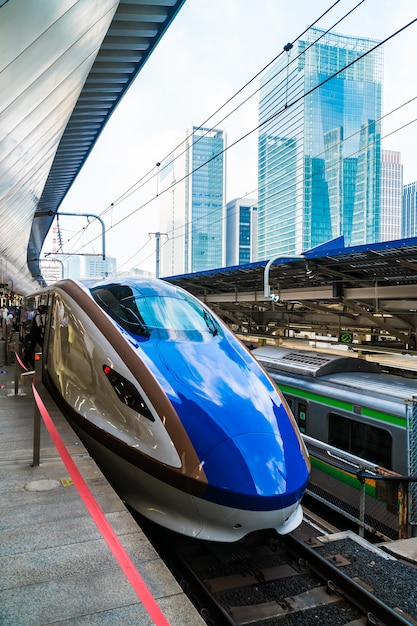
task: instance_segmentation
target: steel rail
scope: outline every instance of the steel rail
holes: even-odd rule
[[[410,626],[409,620],[374,596],[361,585],[357,583],[344,573],[337,567],[319,554],[315,549],[310,547],[303,542],[292,535],[286,535],[285,540],[286,546],[304,559],[315,573],[322,578],[324,577],[333,583],[333,588],[350,602],[366,614],[368,618],[373,617],[375,621],[373,623],[389,626]]]

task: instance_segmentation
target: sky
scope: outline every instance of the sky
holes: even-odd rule
[[[177,145],[190,125],[222,128],[226,133],[228,146],[249,135],[227,151],[226,201],[246,195],[257,198],[257,132],[251,132],[258,124],[258,92],[260,75],[252,80],[281,53],[285,44],[295,40],[333,4],[332,0],[187,0],[107,124],[88,159],[60,207],[60,212],[90,213],[101,216],[106,226],[106,254],[117,258],[117,271],[127,271],[132,267],[155,272],[155,233],[160,231],[158,197],[157,166]],[[404,170],[404,183],[417,181],[417,98],[416,59],[417,21],[384,45],[383,148],[400,151]],[[412,0],[340,0],[334,8],[315,25],[326,30],[359,4],[358,8],[333,29],[337,33],[383,40],[417,18],[417,4]],[[101,227],[98,221],[62,216],[59,221],[64,252],[102,253]],[[43,252],[51,252],[54,246],[52,230],[45,241]],[[228,115],[236,106],[253,94],[235,113]],[[240,95],[224,108],[224,104],[240,90]]]

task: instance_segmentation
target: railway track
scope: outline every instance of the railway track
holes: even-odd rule
[[[356,626],[368,624],[391,626],[417,624],[412,617],[394,606],[389,606],[377,597],[377,592],[352,574],[352,563],[341,554],[336,554],[317,539],[304,540],[293,535],[281,537],[274,533],[259,533],[234,544],[216,543],[194,540],[158,530],[155,536],[152,529],[144,528],[153,543],[198,609],[208,625],[213,626],[231,625],[236,626],[250,625],[275,626],[311,625]]]

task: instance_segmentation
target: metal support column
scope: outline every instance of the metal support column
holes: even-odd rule
[[[406,401],[407,438],[408,468],[408,476],[417,476],[417,396],[413,396],[412,399]],[[417,482],[411,482],[408,486],[409,518],[409,522],[413,527],[413,536],[417,535]]]
[[[35,401],[34,406],[34,419],[33,442],[33,461],[32,465],[36,467],[40,465],[40,436],[41,416],[37,405]],[[33,376],[33,383],[36,390],[40,393],[41,389],[42,373],[42,353],[35,353],[35,368]]]

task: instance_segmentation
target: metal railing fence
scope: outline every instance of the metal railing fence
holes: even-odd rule
[[[410,537],[416,535],[415,512],[417,501],[409,496],[411,491],[416,488],[417,475],[403,476],[305,435],[302,436],[310,455],[312,467],[307,493],[315,499],[345,517],[358,526],[359,533],[362,537],[366,531],[379,537],[384,540]]]

